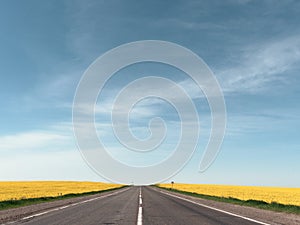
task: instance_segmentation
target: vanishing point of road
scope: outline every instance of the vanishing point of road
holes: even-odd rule
[[[199,203],[188,198],[183,197],[179,195],[150,186],[138,187],[132,186],[132,187],[120,189],[116,191],[108,192],[99,197],[96,197],[80,202],[42,211],[9,223],[7,224],[42,225],[98,225],[103,224],[110,225],[114,224],[123,225],[195,225],[199,224],[203,225],[207,224],[214,225],[224,224],[233,225],[246,225],[269,224],[264,222],[251,218],[232,213]]]

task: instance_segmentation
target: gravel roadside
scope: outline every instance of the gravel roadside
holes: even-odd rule
[[[195,197],[174,192],[166,190],[161,189],[156,187],[151,187],[156,190],[162,192],[166,192],[170,194],[178,196],[202,204],[232,213],[247,217],[263,222],[274,225],[300,225],[300,215],[296,214],[292,214],[281,212],[277,212],[261,209],[250,207],[221,202],[210,200],[203,199]]]

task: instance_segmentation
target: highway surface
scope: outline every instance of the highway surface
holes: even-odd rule
[[[94,198],[87,201],[38,213],[14,222],[13,224],[40,225],[62,225],[66,224],[71,225],[98,225],[102,224],[137,225],[185,225],[189,224],[193,225],[202,224],[226,224],[230,225],[241,224],[247,225],[260,224],[267,224],[237,215],[235,215],[212,208],[202,206],[190,200],[183,199],[170,193],[166,193],[156,188],[148,187],[129,187],[131,188],[121,189],[115,192],[108,193],[101,197]]]

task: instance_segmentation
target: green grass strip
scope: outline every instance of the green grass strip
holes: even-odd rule
[[[77,197],[87,196],[115,190],[123,188],[128,186],[122,186],[120,187],[114,188],[97,191],[88,192],[80,193],[72,193],[54,197],[48,197],[32,198],[16,200],[12,200],[0,201],[0,210],[2,210],[12,208],[16,208],[18,207],[31,205],[41,203],[54,201],[59,200],[67,199]]]
[[[235,204],[244,206],[248,206],[263,209],[270,210],[278,212],[285,212],[289,213],[300,214],[300,206],[292,205],[287,205],[275,202],[268,203],[264,201],[249,199],[251,200],[241,200],[236,198],[228,197],[230,198],[225,197],[221,197],[208,195],[200,194],[193,192],[182,191],[180,190],[170,188],[166,188],[160,187],[156,185],[156,187],[178,193],[187,195],[204,199]]]

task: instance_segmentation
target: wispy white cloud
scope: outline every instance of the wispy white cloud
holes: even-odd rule
[[[51,152],[47,151],[41,152],[20,152],[16,154],[4,155],[2,154],[0,158],[0,180],[10,181],[19,180],[80,180],[105,181],[97,175],[86,165],[84,161],[81,157],[79,151],[74,149],[72,150],[63,151],[57,152]]]
[[[232,67],[225,68],[216,72],[224,91],[228,93],[237,92],[249,92],[254,93],[265,89],[268,83],[272,81],[278,80],[282,81],[286,75],[285,73],[299,66],[300,58],[300,36],[297,35],[280,40],[273,41],[244,48],[241,55],[239,63]]]
[[[54,141],[56,142],[59,141],[65,140],[65,137],[57,134],[52,134],[41,132],[32,132],[28,133],[23,133],[14,135],[4,136],[0,137],[0,148],[3,149],[7,150],[20,149],[20,148],[24,149],[28,149],[37,148],[48,144]]]
[[[69,126],[67,127],[62,127],[59,129],[55,129],[51,128],[42,130],[34,130],[22,132],[14,133],[16,134],[6,135],[0,136],[0,150],[2,153],[6,153],[10,152],[11,154],[15,154],[18,152],[24,152],[34,150],[40,151],[68,148],[75,145],[72,144],[73,140],[72,134]]]
[[[285,109],[269,110],[261,110],[254,112],[249,113],[237,114],[233,113],[228,115],[228,122],[226,134],[228,136],[235,136],[239,137],[243,136],[256,135],[263,133],[265,134],[275,132],[285,132],[288,128],[291,132],[293,125],[296,127],[300,120],[299,114],[298,110]]]
[[[160,26],[172,26],[183,29],[190,30],[195,30],[193,31],[202,30],[225,30],[226,28],[227,27],[219,23],[207,22],[201,22],[189,21],[188,19],[170,18],[168,19],[167,19],[156,21],[155,25]]]

